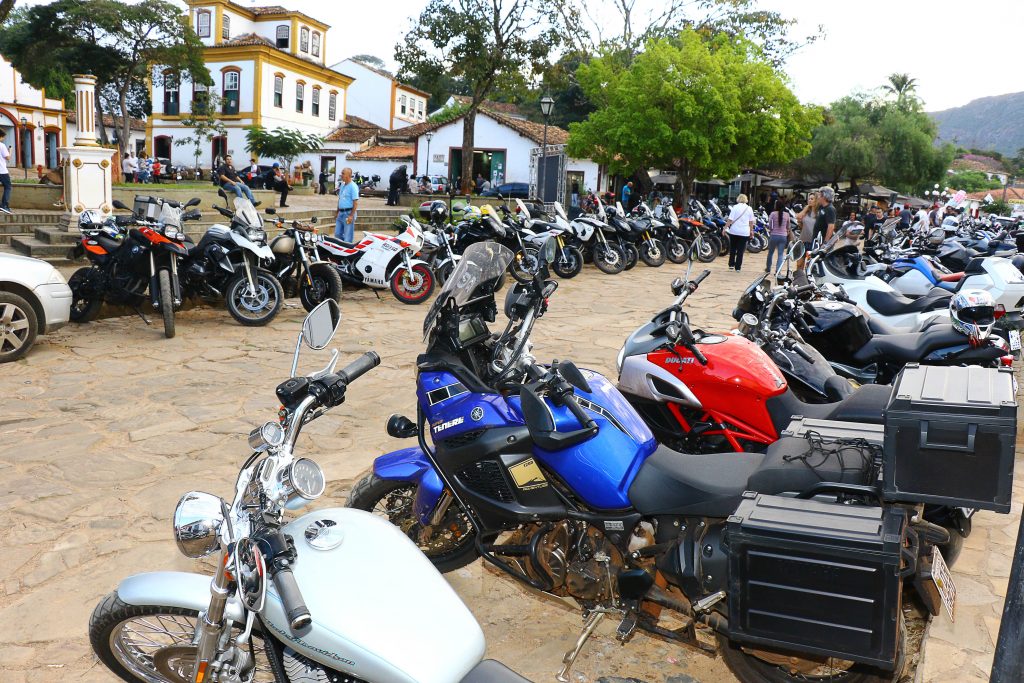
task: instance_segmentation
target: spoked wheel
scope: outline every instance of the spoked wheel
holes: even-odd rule
[[[691,247],[697,259],[703,263],[709,263],[715,260],[718,255],[716,244],[706,236],[703,235],[696,238]]]
[[[122,602],[116,591],[107,595],[94,609],[89,624],[90,641],[97,656],[111,671],[126,681],[152,683],[191,683],[196,649],[193,643],[198,615],[195,611],[169,606],[135,606]],[[254,683],[270,683],[275,681],[260,633],[254,631],[250,645],[255,664]]]
[[[639,251],[635,245],[628,243],[625,246],[625,263],[624,270],[630,270],[636,266],[639,260]]]
[[[248,279],[244,271],[233,277],[227,284],[225,296],[228,312],[241,324],[247,326],[260,326],[268,324],[279,312],[283,301],[283,290],[277,278],[271,272],[257,268],[254,273],[255,291],[250,291]]]
[[[540,259],[538,250],[532,247],[528,247],[516,253],[509,266],[509,270],[513,277],[519,282],[524,283],[528,283],[532,282],[535,274],[539,271],[540,265]]]
[[[724,256],[728,255],[730,248],[730,240],[727,233],[720,236],[716,236],[719,242],[718,249],[718,256]]]
[[[552,265],[552,269],[560,278],[567,279],[574,277],[582,271],[583,263],[583,258],[582,254],[578,248],[572,245],[565,245],[560,251],[555,261]]]
[[[95,286],[96,275],[92,267],[85,267],[77,269],[67,282],[72,292],[72,302],[70,312],[70,322],[85,323],[95,318],[102,304],[102,295]]]
[[[364,476],[352,490],[347,503],[348,507],[364,510],[386,518],[411,538],[440,572],[448,572],[467,565],[476,559],[475,532],[469,519],[453,500],[441,521],[424,539],[423,528],[413,512],[413,502],[418,487],[408,482],[384,480],[371,473]]]
[[[158,272],[159,294],[159,303],[164,325],[164,333],[166,338],[173,338],[175,334],[174,304],[170,273],[167,269],[162,269]]]
[[[308,313],[317,305],[328,299],[333,299],[340,305],[343,285],[340,275],[334,265],[321,263],[310,266],[310,283],[300,277],[299,298],[304,308]]]
[[[685,241],[676,236],[672,236],[667,239],[665,247],[668,260],[675,264],[682,264],[687,260],[688,246]]]
[[[626,262],[626,257],[619,247],[613,244],[608,243],[604,244],[600,243],[593,247],[593,260],[598,269],[607,274],[618,274],[625,268]]]
[[[433,291],[435,284],[434,274],[429,267],[422,263],[412,266],[411,270],[403,270],[395,274],[391,279],[390,286],[393,295],[402,303],[412,305],[421,303],[430,297]]]
[[[13,361],[23,356],[31,347],[35,341],[38,330],[38,321],[35,311],[24,298],[16,294],[9,292],[0,291],[0,363]]]

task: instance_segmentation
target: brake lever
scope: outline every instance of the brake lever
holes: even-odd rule
[[[334,349],[332,352],[332,356],[327,366],[323,369],[309,375],[307,376],[312,380],[317,380],[321,379],[327,375],[333,373],[336,368],[338,361],[340,357],[340,353],[338,349]]]

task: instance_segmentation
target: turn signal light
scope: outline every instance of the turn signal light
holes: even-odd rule
[[[1014,358],[1011,356],[1002,356],[1000,359],[1001,364],[1005,367],[1012,367]]]
[[[997,304],[994,309],[994,318],[998,320],[1006,315],[1006,310],[1004,304]]]

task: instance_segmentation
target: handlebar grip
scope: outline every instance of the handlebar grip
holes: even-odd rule
[[[693,285],[698,285],[706,279],[711,273],[710,269],[706,269],[693,281]]]
[[[310,625],[311,621],[311,615],[305,603],[293,574],[290,568],[281,568],[272,577],[283,605],[284,611],[292,631],[298,631]]]
[[[806,361],[813,364],[815,362],[813,356],[799,343],[795,343],[790,346],[794,352]]]
[[[693,355],[701,365],[705,366],[709,363],[706,357],[695,345],[691,345],[687,348]]]
[[[375,351],[370,351],[365,353],[347,366],[337,374],[339,380],[346,384],[350,384],[367,372],[379,365],[381,361],[379,356]]]
[[[585,429],[590,429],[596,426],[595,422],[578,403],[574,395],[569,394],[565,396],[565,405],[569,410]]]

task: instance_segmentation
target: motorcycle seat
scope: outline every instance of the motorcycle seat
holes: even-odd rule
[[[528,679],[522,677],[506,667],[505,665],[495,660],[488,659],[482,661],[473,668],[459,683],[531,683]]]
[[[891,397],[891,386],[883,385],[862,385],[842,400],[833,403],[813,404],[802,402],[791,390],[769,399],[766,405],[776,429],[780,431],[788,426],[794,416],[800,415],[808,418],[857,422],[867,424],[882,424],[884,411]]]
[[[347,242],[335,237],[326,235],[323,238],[323,239],[336,245],[341,247],[350,249],[357,248],[358,244]]]
[[[874,336],[853,355],[857,362],[867,363],[879,360],[894,361],[900,363],[906,363],[920,361],[932,351],[943,348],[962,345],[967,342],[966,337],[947,324],[931,326],[921,332],[913,333]]]
[[[953,272],[955,273],[941,274],[939,277],[939,281],[944,282],[957,282],[961,280],[964,276],[964,272]]]
[[[934,289],[924,296],[915,299],[911,299],[889,291],[869,289],[866,293],[866,303],[873,309],[883,316],[901,315],[911,313],[918,313],[947,307],[952,294],[946,290]]]
[[[884,335],[893,334],[899,334],[905,332],[892,326],[891,326],[879,317],[875,316],[866,316],[866,321],[870,330],[874,334],[880,334]]]
[[[686,454],[661,446],[645,461],[628,492],[634,507],[643,515],[677,514],[718,517],[728,516],[736,509],[745,490],[769,494],[796,493],[809,489],[822,481],[862,484],[866,482],[871,459],[851,456],[844,450],[830,457],[819,453],[810,454],[810,443],[803,438],[789,437],[778,440],[769,446],[766,453],[732,453]]]

